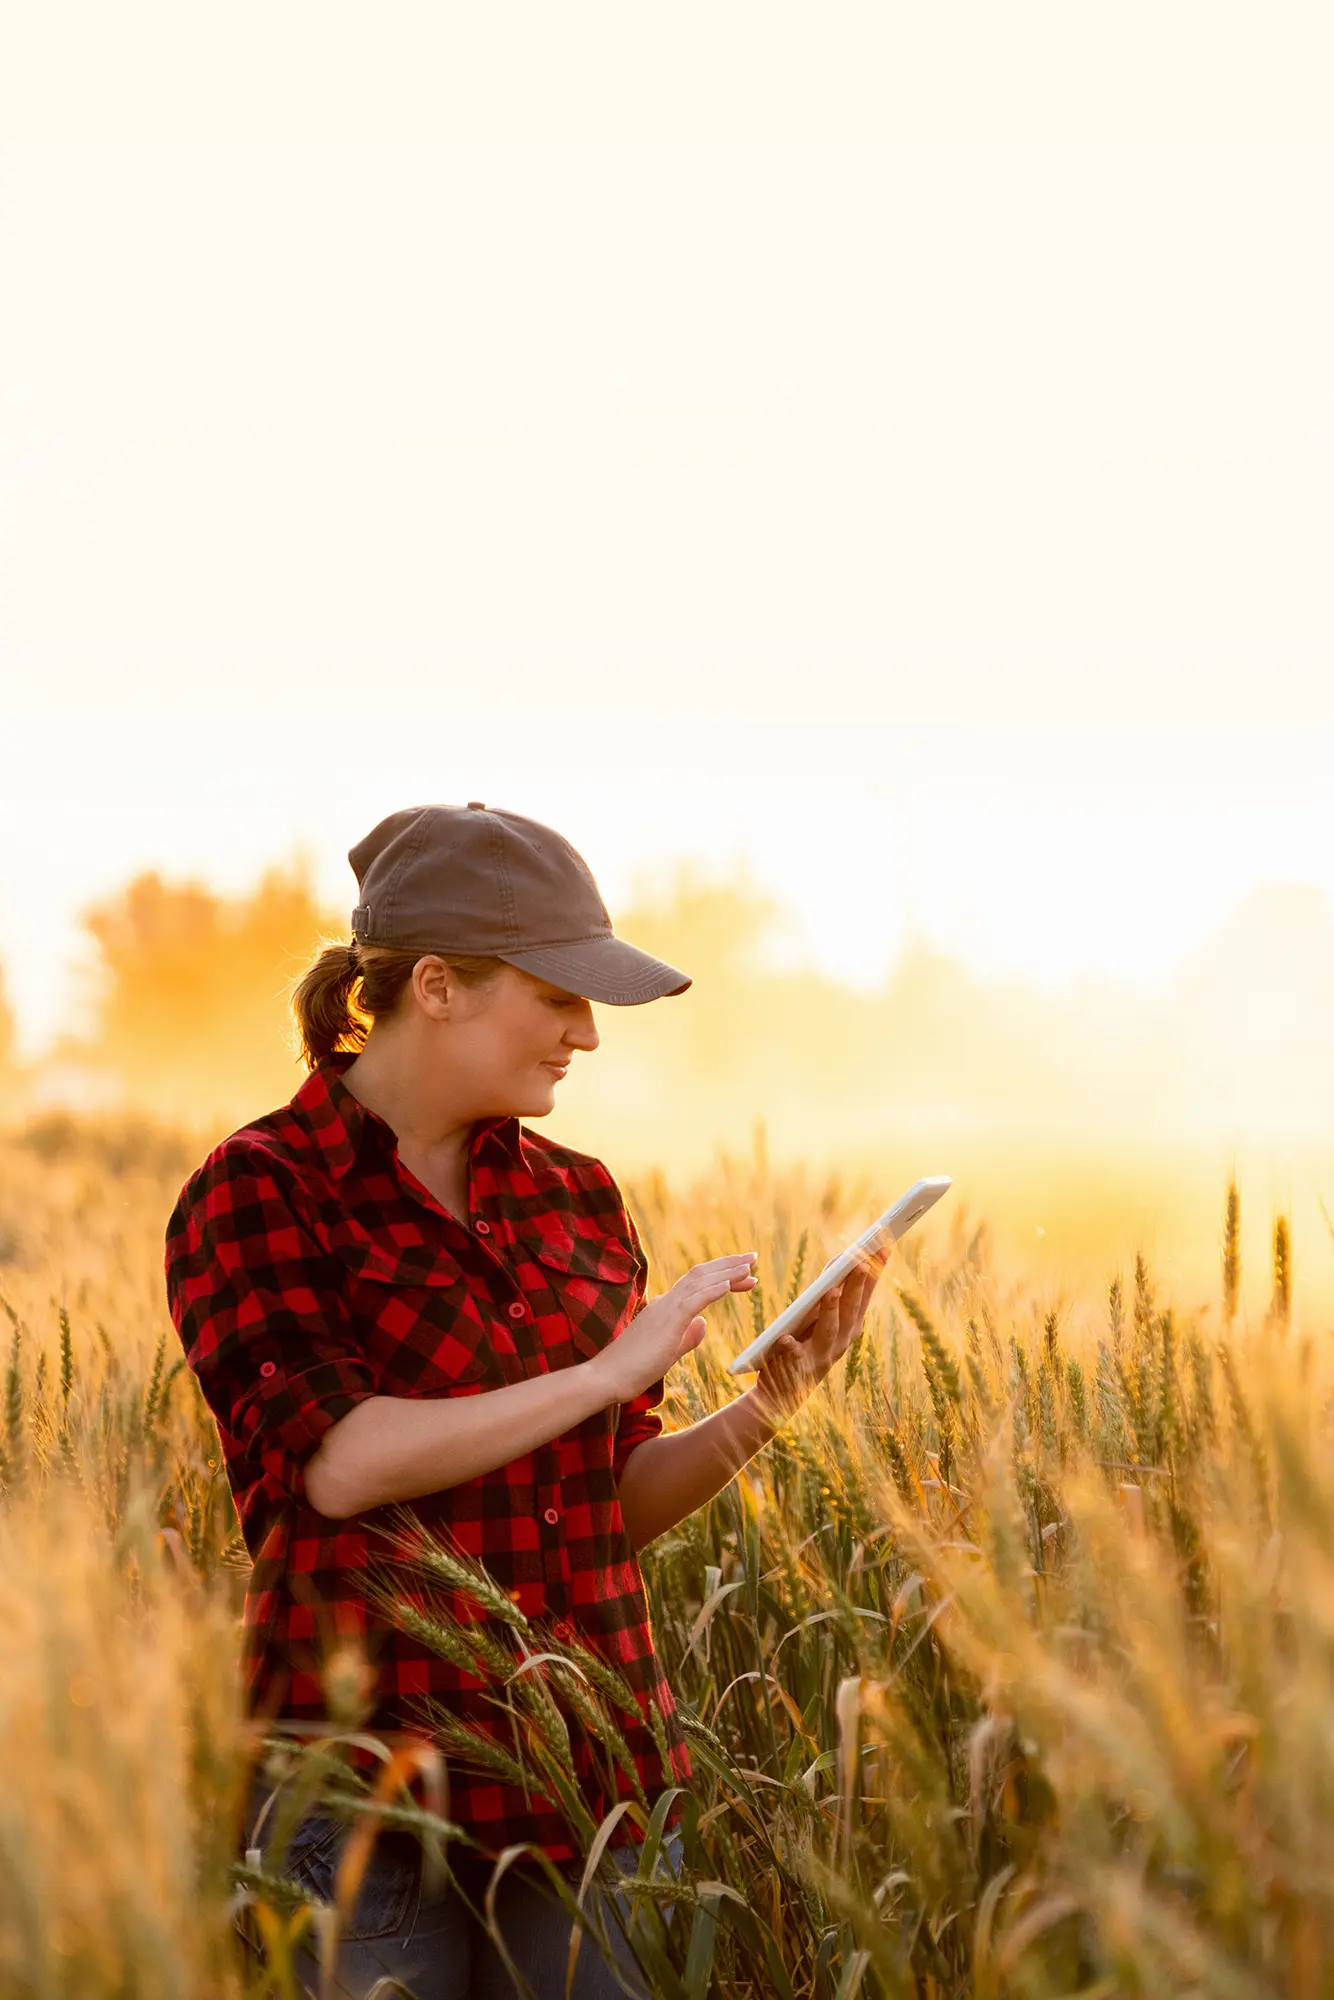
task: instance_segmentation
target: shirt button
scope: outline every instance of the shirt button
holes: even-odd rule
[[[476,1233],[484,1236],[490,1234],[490,1224],[483,1219],[479,1219],[475,1225]]]
[[[520,1301],[515,1301],[508,1307],[509,1315],[515,1319],[521,1319],[525,1317],[527,1309],[524,1303]]]
[[[548,1508],[545,1510],[544,1519],[546,1523],[553,1526],[557,1524],[559,1519],[558,1511],[554,1508]]]
[[[260,1374],[264,1377],[270,1377],[274,1375],[276,1371],[276,1364],[272,1361],[264,1361],[260,1367]]]

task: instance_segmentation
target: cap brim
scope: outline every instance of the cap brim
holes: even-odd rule
[[[612,934],[554,945],[499,954],[509,963],[576,994],[610,1005],[635,1005],[683,992],[693,983],[688,974]]]

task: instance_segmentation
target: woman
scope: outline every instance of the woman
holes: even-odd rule
[[[718,1493],[843,1354],[862,1323],[875,1272],[858,1273],[776,1346],[752,1387],[707,1419],[667,1436],[658,1413],[665,1372],[704,1337],[707,1305],[755,1285],[753,1249],[710,1259],[646,1304],[647,1258],[615,1181],[603,1164],[519,1123],[548,1114],[573,1055],[599,1046],[590,1001],[627,1006],[687,990],[687,975],[616,936],[590,871],[568,842],[540,822],[475,802],[395,812],[350,851],[360,891],[349,944],[323,951],[293,997],[309,1075],[292,1100],[225,1139],[186,1183],[168,1227],[166,1271],[173,1318],[216,1421],[253,1568],[244,1611],[246,1703],[251,1714],[328,1727],[321,1666],[349,1637],[363,1648],[372,1685],[366,1728],[392,1744],[424,1740],[421,1698],[476,1720],[480,1684],[382,1617],[366,1593],[371,1564],[404,1560],[386,1535],[407,1502],[428,1530],[479,1559],[524,1613],[598,1651],[629,1684],[645,1718],[626,1737],[649,1799],[690,1776],[689,1755],[654,1648],[636,1551]],[[388,1973],[424,1999],[513,1992],[501,1958],[454,1888],[424,1892],[416,1842],[382,1833],[340,1952],[341,1993],[361,1996]],[[448,1811],[486,1862],[519,1841],[577,1869],[565,1822],[537,1796],[450,1765]],[[534,1878],[511,1868],[497,1908],[506,1951],[537,1995],[564,1993],[569,1923]],[[344,1829],[312,1813],[288,1850],[292,1872],[327,1897]],[[576,1986],[582,2000],[625,1990],[585,1943]],[[590,1753],[579,1777],[596,1818],[617,1801]],[[249,1845],[269,1789],[257,1783],[246,1824]]]

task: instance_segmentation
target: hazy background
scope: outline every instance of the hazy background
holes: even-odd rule
[[[1318,1202],[1334,1203],[1334,663],[1332,659],[1334,18],[1313,6],[681,8],[235,7],[213,16],[135,1],[115,10],[55,4],[6,21],[0,76],[0,956],[10,1003],[7,1108],[130,1100],[210,1128],[286,1093],[296,1074],[277,1041],[281,989],[325,912],[342,929],[354,895],[347,846],[395,805],[476,797],[556,823],[587,856],[621,927],[696,975],[691,994],[644,1010],[600,1009],[604,1047],[566,1081],[552,1129],[623,1164],[691,1171],[719,1144],[811,1159],[867,1160],[891,1184],[938,1169],[1054,1282],[1152,1237],[1164,1266],[1210,1283],[1223,1179],[1235,1159],[1257,1240],[1279,1206],[1294,1214],[1299,1299],[1334,1295],[1334,1250]]]

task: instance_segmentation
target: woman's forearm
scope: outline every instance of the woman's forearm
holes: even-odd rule
[[[681,1431],[651,1438],[639,1446],[626,1463],[617,1489],[629,1539],[637,1549],[668,1530],[720,1492],[744,1464],[774,1436],[779,1421],[753,1387],[720,1410]]]
[[[443,1490],[489,1473],[570,1430],[611,1401],[599,1371],[590,1363],[582,1363],[469,1396],[419,1398],[375,1396],[363,1400],[331,1426],[305,1468],[306,1495],[317,1512],[342,1519],[374,1507]]]

